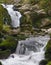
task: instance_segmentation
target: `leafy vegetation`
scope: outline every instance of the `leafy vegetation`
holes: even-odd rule
[[[51,65],[51,61],[50,60],[47,64],[47,65]]]
[[[49,61],[51,61],[51,40],[49,40],[46,47],[45,58]]]

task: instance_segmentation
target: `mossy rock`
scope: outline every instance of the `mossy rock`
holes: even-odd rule
[[[25,40],[27,37],[23,34],[18,34],[17,37],[18,40]]]
[[[3,25],[4,24],[4,22],[6,22],[7,21],[8,24],[10,24],[11,21],[10,15],[8,14],[8,11],[2,5],[0,5],[0,25]],[[7,19],[7,20],[6,19]],[[5,21],[6,20],[6,21]]]
[[[51,61],[50,61],[45,65],[51,65]]]
[[[51,39],[50,39],[47,44],[46,48],[45,57],[48,61],[51,61]]]
[[[26,14],[22,16],[21,19],[20,24],[22,32],[23,31],[27,30],[31,30],[32,28],[32,22],[29,14]]]
[[[0,45],[0,49],[3,50],[9,49],[11,52],[12,53],[14,53],[16,49],[18,43],[15,39],[15,38],[11,36],[7,36],[9,37],[5,37],[7,38],[1,42]]]
[[[11,28],[9,25],[3,25],[3,31],[8,32],[12,29]]]
[[[11,53],[11,51],[9,50],[5,50],[1,51],[0,49],[0,59],[4,59],[8,58]]]

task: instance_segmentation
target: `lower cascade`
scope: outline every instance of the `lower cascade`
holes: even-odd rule
[[[48,35],[44,35],[46,36],[41,36],[26,38],[28,39],[19,41],[18,46],[16,49],[16,52],[12,54],[7,58],[9,59],[4,59],[0,60],[2,63],[2,65],[39,65],[39,62],[44,59],[45,48],[47,44],[47,43],[50,38]]]
[[[6,5],[2,4],[3,7],[7,9],[8,12],[11,17],[12,22],[11,23],[12,27],[16,28],[20,26],[20,23],[21,13],[17,11],[14,11],[13,7],[15,6],[11,5]]]

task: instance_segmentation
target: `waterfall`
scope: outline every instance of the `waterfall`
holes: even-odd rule
[[[46,48],[47,43],[50,38],[48,35],[43,36],[33,37],[28,38],[25,40],[23,40],[19,41],[18,47],[16,49],[16,53],[12,54],[11,54],[9,58],[4,60],[0,60],[1,61],[3,65],[39,65],[39,62],[44,59],[45,48],[44,50],[45,46]],[[23,48],[24,49],[24,46],[26,48],[24,53],[25,54],[22,53],[24,50],[21,49]],[[21,52],[19,52],[20,50]],[[14,59],[13,57],[14,55]]]
[[[13,10],[13,5],[6,5],[2,4],[4,8],[6,8],[8,12],[11,17],[12,22],[11,23],[12,27],[16,28],[20,26],[20,22],[21,14],[20,12],[16,11]]]

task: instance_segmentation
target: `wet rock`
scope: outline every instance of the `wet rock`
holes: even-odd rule
[[[47,60],[44,60],[40,61],[39,65],[46,65],[47,64]]]
[[[1,61],[0,64],[1,65],[2,65]]]

